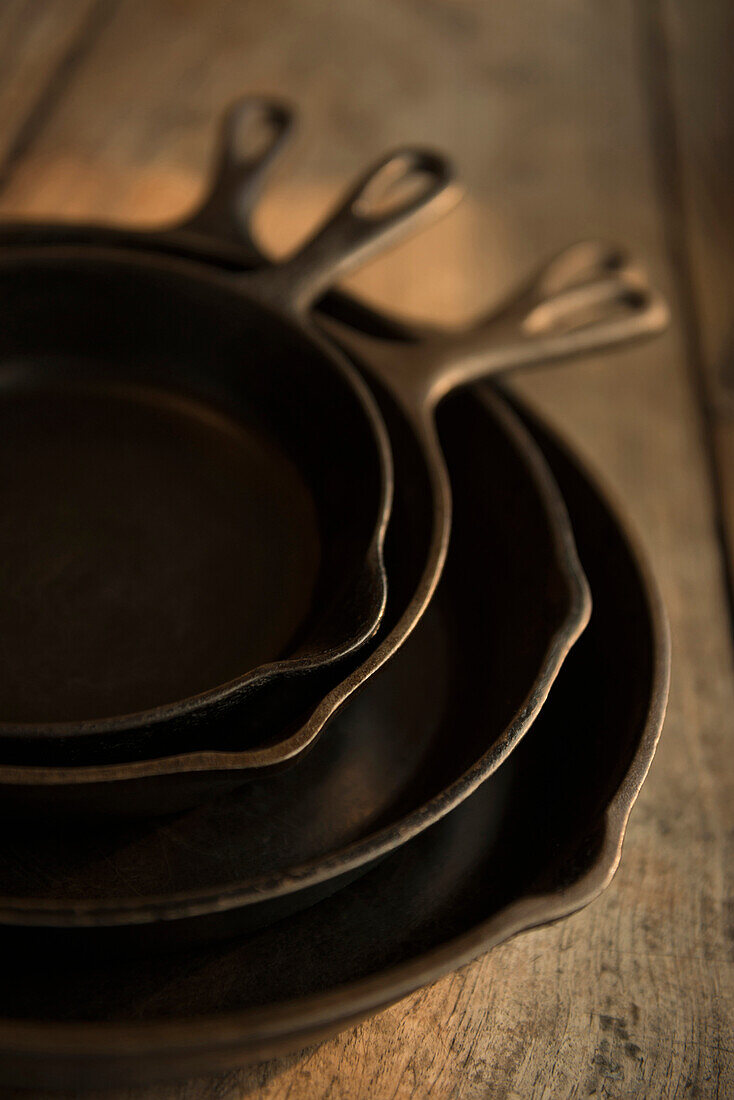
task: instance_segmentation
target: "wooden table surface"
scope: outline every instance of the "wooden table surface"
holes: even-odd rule
[[[675,667],[669,713],[655,765],[632,818],[620,871],[603,898],[570,920],[523,935],[351,1031],[295,1056],[227,1075],[129,1094],[165,1100],[211,1097],[672,1097],[734,1097],[731,869],[734,816],[734,684],[724,534],[734,517],[734,436],[729,429],[734,269],[731,82],[728,64],[733,17],[726,2],[671,0],[554,0],[341,0],[1,0],[0,5],[0,214],[89,217],[141,223],[169,219],[192,202],[199,188],[217,114],[232,96],[248,90],[278,92],[299,102],[305,120],[287,171],[276,175],[257,224],[267,246],[282,251],[304,234],[349,176],[386,148],[404,140],[434,144],[454,155],[467,188],[465,203],[438,225],[350,280],[361,294],[413,316],[457,321],[481,309],[541,258],[574,239],[592,235],[631,245],[671,300],[675,321],[666,337],[639,350],[549,370],[517,382],[517,387],[562,429],[619,494],[652,557],[672,622]]]

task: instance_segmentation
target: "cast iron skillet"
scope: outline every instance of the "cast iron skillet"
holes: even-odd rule
[[[447,197],[451,173],[443,159],[422,150],[405,149],[384,160],[360,181],[328,223],[288,262],[236,277],[177,258],[86,247],[14,248],[0,255],[0,461],[6,473],[0,489],[0,557],[5,577],[0,598],[0,737],[6,762],[25,752],[86,761],[122,746],[129,759],[148,752],[153,729],[174,735],[235,705],[256,738],[273,728],[267,701],[288,699],[288,684],[352,653],[376,632],[387,601],[382,547],[392,499],[392,456],[383,422],[363,378],[307,322],[308,306],[331,278],[394,236],[419,212]],[[378,196],[381,184],[413,183],[410,194]]]
[[[365,658],[305,686],[300,698],[300,720],[289,723],[281,710],[272,724],[285,732],[279,743],[242,747],[248,735],[234,724],[209,730],[209,750],[182,753],[181,739],[166,745],[160,738],[155,745],[160,758],[81,769],[36,767],[0,769],[11,807],[25,802],[80,811],[101,808],[113,812],[158,812],[191,804],[213,791],[242,780],[259,768],[274,766],[303,750],[350,695],[395,652],[412,629],[430,599],[445,552],[449,525],[449,501],[445,471],[434,441],[427,451],[424,438],[434,436],[431,426],[416,425],[415,409],[402,408],[375,377],[370,380],[391,433],[395,460],[413,486],[409,521],[392,519],[403,575],[408,561],[413,572],[391,604],[393,617],[383,625],[375,647]],[[516,354],[522,362],[541,352],[538,337],[518,339],[518,317],[531,306],[543,328],[542,294],[556,294],[550,308],[577,324],[585,320],[578,294],[557,295],[559,274],[567,287],[580,273],[587,280],[581,296],[587,305],[589,296],[604,294],[602,331],[606,339],[626,339],[662,322],[662,303],[647,290],[627,301],[630,275],[613,251],[585,245],[560,258],[536,278],[531,291],[522,291],[514,312],[515,329],[509,306],[500,314],[498,332],[513,336],[509,345],[498,346],[491,319],[483,322],[480,333],[436,338],[433,346],[445,356],[452,346],[463,354],[468,345],[495,348],[488,366],[508,366]],[[252,262],[258,251],[249,228],[250,201],[256,192],[247,182],[252,176],[252,159],[239,163],[233,142],[243,108],[241,104],[227,117],[211,199],[186,224],[150,235],[90,226],[8,226],[0,235],[16,245],[76,240],[92,245],[100,238],[126,248],[160,247],[204,259],[207,233],[212,261],[229,267]],[[384,319],[345,297],[333,294],[321,304],[339,318],[380,336],[407,342],[412,336],[396,322]],[[544,342],[553,355],[566,354],[584,345],[594,327]],[[588,251],[595,251],[595,273],[588,272]],[[236,226],[237,246],[222,244]],[[580,623],[568,630],[572,639]],[[398,469],[397,486],[404,478]]]
[[[458,498],[446,580],[420,629],[336,719],[297,767],[267,777],[177,818],[96,828],[29,825],[6,836],[0,856],[0,925],[24,927],[42,941],[33,949],[49,949],[55,932],[60,950],[155,950],[204,937],[232,934],[258,927],[331,893],[458,805],[505,760],[538,710],[546,686],[538,671],[557,666],[568,648],[567,629],[588,606],[564,505],[538,451],[497,397],[485,408],[460,398],[447,411],[443,432]],[[456,576],[464,578],[459,597]]]
[[[123,1085],[216,1072],[302,1048],[346,1028],[527,928],[563,917],[592,901],[608,884],[618,864],[628,817],[652,760],[664,715],[669,671],[669,643],[659,598],[644,564],[605,501],[571,457],[533,421],[534,428],[566,498],[595,600],[590,626],[570,656],[537,723],[504,766],[457,809],[340,894],[255,935],[222,945],[134,962],[30,966],[27,956],[21,957],[22,981],[7,981],[0,1009],[0,1077],[5,1083],[30,1087]],[[471,601],[477,578],[451,572],[450,564],[436,599],[461,608]],[[454,398],[441,415],[456,418],[451,432],[475,431],[472,415],[482,420],[484,396]],[[403,732],[413,724],[410,710],[401,717]],[[405,683],[418,669],[406,662]],[[443,660],[440,631],[434,653]]]

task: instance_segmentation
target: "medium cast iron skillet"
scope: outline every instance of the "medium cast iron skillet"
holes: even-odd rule
[[[392,601],[393,618],[383,625],[375,650],[340,677],[322,679],[316,691],[303,693],[302,720],[281,743],[242,750],[243,734],[236,726],[209,729],[209,745],[217,750],[181,754],[181,746],[156,743],[159,753],[177,753],[169,758],[113,764],[92,769],[4,768],[0,773],[13,806],[28,800],[76,810],[97,806],[139,812],[172,809],[192,802],[263,767],[274,766],[312,742],[324,724],[348,697],[393,654],[408,634],[428,600],[445,547],[448,524],[444,478],[441,469],[426,463],[422,440],[398,405],[373,377],[372,384],[391,433],[393,449],[402,451],[401,463],[412,483],[411,509],[404,512],[404,522],[392,521],[401,547],[398,557],[404,575],[413,570],[399,597]],[[90,244],[102,239],[127,248],[161,247],[203,259],[208,245],[211,260],[226,267],[249,263],[258,252],[249,229],[248,202],[255,190],[247,183],[252,161],[239,162],[233,141],[244,106],[240,105],[226,119],[218,170],[212,190],[215,200],[207,200],[187,224],[149,235],[103,227],[63,225],[11,225],[0,229],[0,238],[15,244],[77,240]],[[628,338],[652,316],[660,324],[661,304],[646,291],[629,301],[619,278],[590,280],[590,293],[622,295],[622,318],[607,326],[607,335]],[[381,317],[345,296],[329,295],[321,304],[335,316],[378,335],[405,342],[413,336],[397,322]],[[583,320],[578,300],[561,299],[561,308],[570,309],[576,324]],[[597,259],[597,268],[621,266],[609,250]],[[535,281],[535,295],[544,292],[553,281],[543,274]],[[479,340],[492,340],[492,320],[485,322]],[[495,351],[494,364],[511,360],[507,349]],[[521,349],[523,357],[538,352],[537,339]],[[456,340],[460,352],[476,338],[464,335]],[[553,349],[555,355],[570,350],[568,338]],[[569,341],[575,347],[589,338],[589,331]],[[585,257],[577,251],[571,254],[574,270]],[[223,240],[236,226],[237,246]],[[442,510],[443,525],[433,511],[436,498]],[[507,333],[509,310],[505,310],[500,322]],[[552,270],[557,277],[566,261],[558,261]],[[530,295],[524,292],[522,305],[527,309]],[[118,791],[110,801],[113,784]],[[565,272],[567,283],[574,273]],[[103,796],[104,784],[111,785]]]
[[[68,762],[122,749],[128,759],[149,752],[151,730],[181,733],[196,723],[207,723],[233,704],[255,740],[273,729],[272,705],[288,699],[287,684],[349,655],[375,633],[385,609],[384,537],[392,499],[392,464],[387,434],[371,394],[349,361],[312,328],[305,317],[311,302],[329,280],[399,232],[418,212],[446,197],[451,174],[443,159],[408,148],[385,159],[356,186],[337,213],[295,257],[283,264],[236,277],[177,258],[86,247],[8,249],[0,258],[0,460],[7,475],[0,490],[0,553],[5,579],[0,600],[0,738],[6,762],[27,751]],[[380,184],[414,183],[409,195],[389,195],[378,208]]]
[[[456,497],[454,528],[446,571],[433,605],[409,640],[337,717],[297,767],[253,781],[245,787],[175,818],[106,825],[33,823],[7,831],[0,860],[0,930],[24,932],[36,950],[157,950],[190,941],[253,930],[330,894],[452,810],[507,759],[540,709],[546,690],[589,608],[563,500],[531,439],[497,396],[481,406],[464,395],[451,399],[440,419]]]

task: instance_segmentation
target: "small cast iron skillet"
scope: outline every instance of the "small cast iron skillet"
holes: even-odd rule
[[[382,548],[392,500],[392,463],[387,433],[370,391],[350,363],[307,322],[308,307],[330,280],[400,232],[411,220],[450,195],[451,172],[444,160],[424,150],[404,149],[384,159],[358,183],[332,218],[293,258],[279,266],[236,276],[172,257],[87,247],[14,248],[0,255],[0,460],[6,473],[0,492],[0,558],[5,576],[0,602],[0,739],[5,762],[30,750],[50,762],[55,751],[67,763],[121,750],[128,759],[148,752],[153,729],[171,732],[206,723],[236,703],[257,730],[272,729],[272,715],[257,712],[257,695],[287,700],[288,685],[354,652],[377,631],[387,600]],[[413,185],[395,198],[395,184]]]

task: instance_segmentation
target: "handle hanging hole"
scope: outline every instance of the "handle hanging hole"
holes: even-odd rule
[[[583,241],[570,247],[549,263],[538,286],[538,293],[548,296],[579,287],[605,276],[618,274],[624,271],[628,264],[628,258],[622,250],[599,241]]]
[[[541,336],[545,334],[564,334],[582,330],[596,324],[612,322],[640,311],[647,305],[648,296],[643,288],[616,279],[612,279],[568,289],[556,297],[540,303],[532,309],[521,326],[528,336]]]
[[[435,186],[435,173],[415,162],[410,155],[396,157],[382,167],[369,182],[362,193],[356,198],[352,206],[352,213],[368,221],[377,221],[388,217],[416,203]]]
[[[228,129],[226,145],[227,156],[230,163],[238,163],[245,164],[262,160],[270,151],[276,138],[287,126],[287,116],[271,105],[267,104],[248,103],[243,105],[240,111],[235,110]]]

